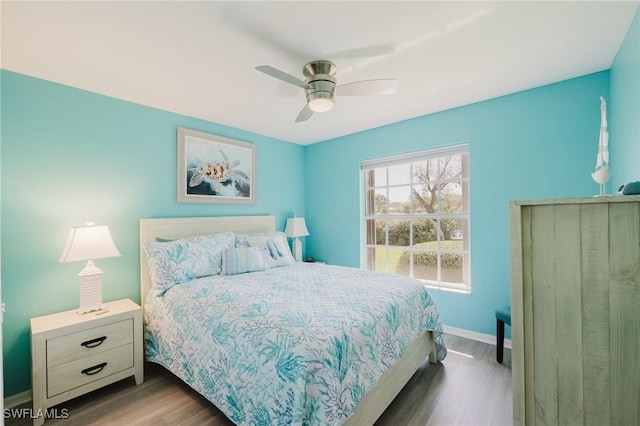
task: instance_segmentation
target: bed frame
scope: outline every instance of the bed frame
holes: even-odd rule
[[[197,235],[230,231],[238,233],[271,232],[275,230],[275,217],[269,215],[257,216],[212,217],[190,218],[140,219],[140,260],[141,282],[141,302],[144,308],[144,299],[150,287],[150,281],[144,252],[141,247],[145,242],[154,241],[158,238],[174,239]],[[431,332],[422,332],[418,337],[407,349],[402,358],[385,373],[377,384],[369,390],[359,404],[354,414],[344,424],[349,426],[372,425],[386,409],[428,356],[430,363],[437,363],[435,343]]]

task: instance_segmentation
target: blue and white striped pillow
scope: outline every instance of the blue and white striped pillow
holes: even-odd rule
[[[231,275],[244,273],[265,270],[265,263],[262,251],[256,247],[240,247],[238,248],[231,248],[225,249],[222,253],[222,274],[227,275]]]

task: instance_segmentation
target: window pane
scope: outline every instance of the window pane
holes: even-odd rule
[[[438,175],[438,159],[432,159],[413,163],[413,175],[415,183],[419,183],[436,182]]]
[[[413,265],[414,277],[427,280],[437,281],[437,252],[424,250],[414,250]]]
[[[410,219],[395,219],[393,220],[389,220],[389,238],[388,245],[393,246],[410,246]]]
[[[411,172],[410,163],[405,164],[401,164],[388,167],[389,174],[389,178],[388,185],[396,185],[409,184],[411,181]]]
[[[382,220],[378,220],[369,219],[367,222],[367,245],[386,245],[386,221]]]
[[[386,188],[379,188],[374,190],[375,191],[374,202],[374,210],[373,214],[388,214],[388,206],[386,192]]]
[[[375,265],[373,268],[370,264],[369,268],[376,271],[387,272],[387,255],[388,249],[381,247],[374,248],[368,248],[368,259],[375,259]]]
[[[463,200],[462,185],[458,182],[451,182],[443,185],[443,187],[440,193],[441,201],[441,209],[442,213],[463,213]]]
[[[415,213],[432,213],[436,211],[436,199],[432,197],[432,194],[426,190],[426,186],[421,185],[414,187],[415,190],[412,195],[413,211]]]
[[[410,248],[391,248],[390,251],[390,266],[392,266],[391,272],[401,275],[406,276],[410,276],[411,271],[410,267],[411,257]]]
[[[462,219],[443,219],[440,221],[441,235],[442,242],[448,244],[442,244],[440,248],[446,249],[463,250],[463,240],[464,236],[463,221]]]
[[[413,244],[415,247],[428,248],[436,248],[435,242],[437,238],[436,227],[437,226],[436,221],[429,219],[414,219],[413,224]]]
[[[462,177],[462,161],[461,154],[455,154],[457,155],[442,157],[440,160],[441,180],[444,181],[460,180]]]
[[[409,214],[411,206],[410,205],[410,186],[401,186],[399,187],[390,187],[389,191],[388,214]]]
[[[373,182],[370,183],[371,186],[376,186],[378,187],[387,185],[387,169],[388,168],[384,167],[382,168],[378,168],[373,170]]]
[[[408,248],[396,247],[389,247],[388,253],[389,255],[389,272],[394,273],[399,273],[403,275],[409,276],[408,270],[405,274],[397,271],[400,269],[404,261],[408,266],[408,260],[402,260],[409,257]]]
[[[446,253],[441,253],[441,275],[442,281],[453,283],[464,283],[464,254],[458,253],[444,252]]]

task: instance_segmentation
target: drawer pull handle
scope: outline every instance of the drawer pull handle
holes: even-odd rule
[[[104,342],[106,340],[107,336],[104,336],[97,338],[83,342],[82,341],[81,346],[83,346],[87,348],[93,348],[98,346]]]
[[[96,374],[100,372],[107,366],[107,361],[92,367],[87,368],[81,371],[82,374],[91,375],[92,375]]]

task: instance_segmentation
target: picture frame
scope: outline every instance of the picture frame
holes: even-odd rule
[[[256,148],[254,144],[185,128],[177,127],[177,201],[183,203],[255,204],[256,196]]]

